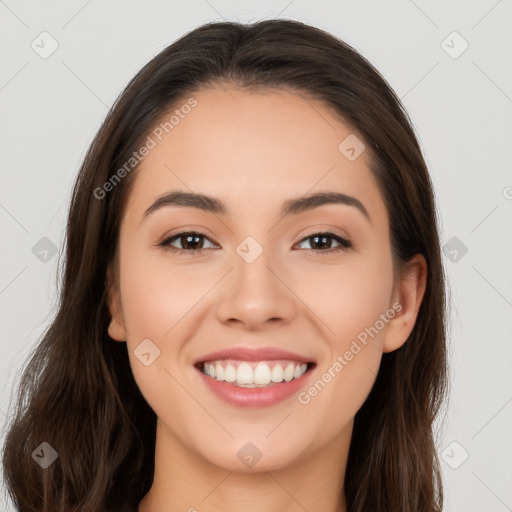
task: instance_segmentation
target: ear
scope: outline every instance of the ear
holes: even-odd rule
[[[419,309],[425,292],[427,273],[427,267],[425,259],[423,255],[417,254],[407,263],[393,296],[393,308],[396,312],[395,316],[389,321],[385,333],[383,352],[391,352],[401,347],[407,340],[415,325]]]
[[[126,330],[122,314],[122,310],[120,306],[120,296],[119,291],[116,285],[111,266],[109,266],[107,272],[107,288],[108,306],[111,316],[111,320],[108,329],[108,334],[113,340],[120,341],[126,341]]]

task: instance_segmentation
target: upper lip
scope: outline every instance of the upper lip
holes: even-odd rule
[[[235,347],[213,352],[205,355],[195,361],[194,365],[207,361],[230,359],[246,361],[255,361],[276,360],[283,359],[302,362],[303,363],[314,363],[313,359],[282,349],[273,347],[261,348],[239,347]]]

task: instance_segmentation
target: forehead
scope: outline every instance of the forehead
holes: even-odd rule
[[[175,105],[150,132],[154,145],[137,169],[128,210],[144,211],[158,195],[174,190],[202,193],[221,198],[233,212],[264,205],[268,207],[275,201],[277,210],[286,199],[312,193],[318,190],[332,190],[356,197],[365,203],[372,217],[386,215],[385,208],[375,181],[369,169],[370,157],[365,149],[356,160],[350,160],[340,149],[340,143],[356,136],[353,129],[323,103],[298,93],[272,89],[249,91],[219,85],[214,88],[201,90],[191,95],[197,104],[192,108],[180,109],[189,98]]]

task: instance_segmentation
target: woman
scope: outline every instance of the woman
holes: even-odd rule
[[[432,426],[446,392],[445,297],[433,188],[419,146],[402,104],[379,73],[353,48],[329,34],[294,20],[270,20],[248,25],[224,22],[200,26],[165,49],[143,68],[121,94],[90,147],[74,187],[67,228],[66,255],[59,310],[23,373],[15,414],[6,437],[2,464],[9,492],[19,511],[310,510],[345,512],[441,511],[443,494]]]

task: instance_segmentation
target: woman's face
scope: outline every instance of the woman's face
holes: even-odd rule
[[[196,107],[182,109],[171,127],[156,129],[150,134],[154,144],[139,166],[121,226],[119,251],[119,296],[110,303],[114,317],[108,329],[112,338],[126,342],[133,374],[145,398],[155,412],[163,434],[202,459],[229,470],[246,471],[254,465],[259,471],[281,468],[321,452],[338,453],[350,438],[353,418],[372,388],[383,352],[396,349],[406,340],[414,322],[408,320],[405,288],[394,287],[388,215],[383,199],[369,168],[369,155],[351,129],[319,102],[284,91],[245,92],[221,87],[195,93]],[[164,196],[177,192],[209,196],[223,206],[212,211],[207,201],[174,202]],[[318,193],[342,194],[340,202],[308,202],[307,198]],[[205,360],[215,369],[215,378],[200,371]],[[283,216],[283,207],[301,200]],[[257,387],[245,386],[256,379]]]

